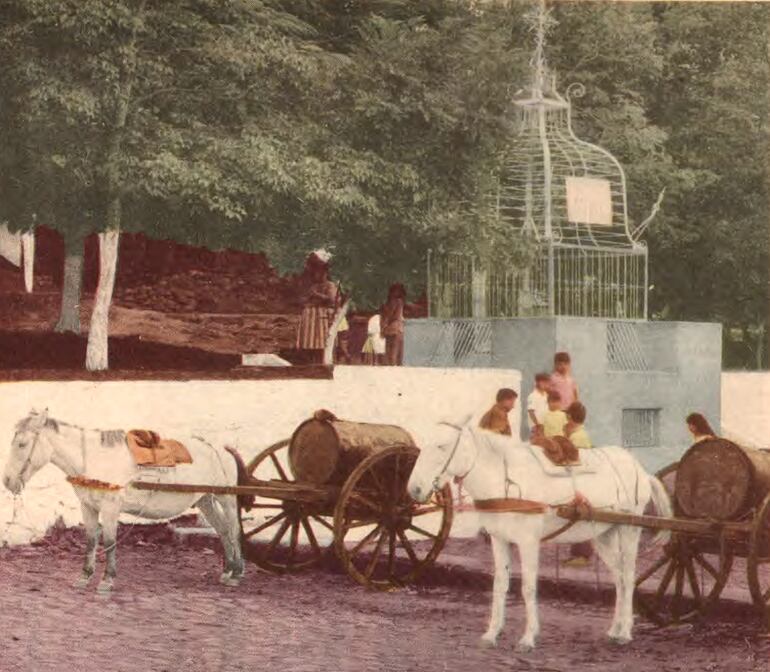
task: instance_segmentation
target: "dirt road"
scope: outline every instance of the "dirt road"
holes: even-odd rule
[[[509,601],[508,622],[498,649],[480,650],[476,643],[487,622],[489,577],[460,568],[437,567],[422,587],[385,594],[362,590],[345,575],[326,569],[286,578],[263,573],[250,566],[245,581],[237,590],[218,586],[219,558],[213,550],[169,544],[161,540],[134,539],[120,548],[118,585],[109,599],[70,588],[81,562],[79,537],[70,533],[53,545],[0,550],[0,672],[146,672],[232,672],[251,670],[306,672],[321,670],[438,672],[460,670],[531,670],[541,672],[633,672],[768,671],[770,640],[759,635],[758,623],[749,612],[725,615],[703,626],[661,631],[639,621],[633,644],[620,649],[603,641],[610,614],[607,591],[556,591],[546,583],[541,590],[542,638],[538,652],[521,656],[512,650],[523,626],[520,601],[514,590]]]

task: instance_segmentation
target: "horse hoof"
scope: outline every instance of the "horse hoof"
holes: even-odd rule
[[[535,647],[534,643],[523,641],[519,641],[514,650],[518,653],[529,653],[533,651]]]
[[[632,639],[630,636],[610,635],[612,636],[608,636],[608,640],[609,644],[616,646],[625,646],[631,643]]]
[[[235,587],[239,586],[241,581],[240,577],[229,577],[223,580],[222,584],[228,587]]]
[[[112,582],[101,581],[97,587],[97,594],[105,596],[110,595],[113,589],[113,585]]]
[[[72,587],[77,590],[83,590],[87,588],[91,577],[82,577],[73,582]]]
[[[483,649],[489,649],[497,647],[496,639],[497,638],[482,636],[479,641],[478,646]]]

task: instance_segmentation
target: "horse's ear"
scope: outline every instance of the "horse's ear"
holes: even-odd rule
[[[48,409],[47,407],[39,414],[42,422],[44,423],[47,421],[48,417]]]

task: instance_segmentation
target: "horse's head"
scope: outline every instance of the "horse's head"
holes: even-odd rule
[[[415,501],[421,502],[427,500],[433,492],[444,487],[452,477],[465,474],[471,467],[473,456],[468,449],[468,438],[467,426],[470,420],[470,415],[458,423],[443,422],[439,424],[437,442],[420,448],[420,453],[412,471],[408,484],[408,492]]]
[[[9,457],[5,466],[2,480],[6,488],[15,494],[19,494],[32,476],[41,468],[50,461],[53,449],[51,442],[41,438],[41,433],[48,427],[56,428],[56,423],[48,417],[47,408],[44,412],[33,411],[17,423]]]

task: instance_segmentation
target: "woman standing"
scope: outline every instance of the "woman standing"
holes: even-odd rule
[[[313,362],[320,364],[323,360],[323,355],[334,314],[339,302],[339,294],[337,286],[329,280],[329,266],[328,261],[321,258],[317,253],[312,253],[306,262],[306,266],[311,282],[304,295],[304,302],[297,335],[296,347],[300,350],[311,351]]]
[[[397,283],[390,286],[387,301],[382,311],[381,322],[381,331],[386,343],[386,364],[392,366],[401,366],[403,362],[403,342],[404,318],[403,314],[406,295],[406,290],[402,284]]]

